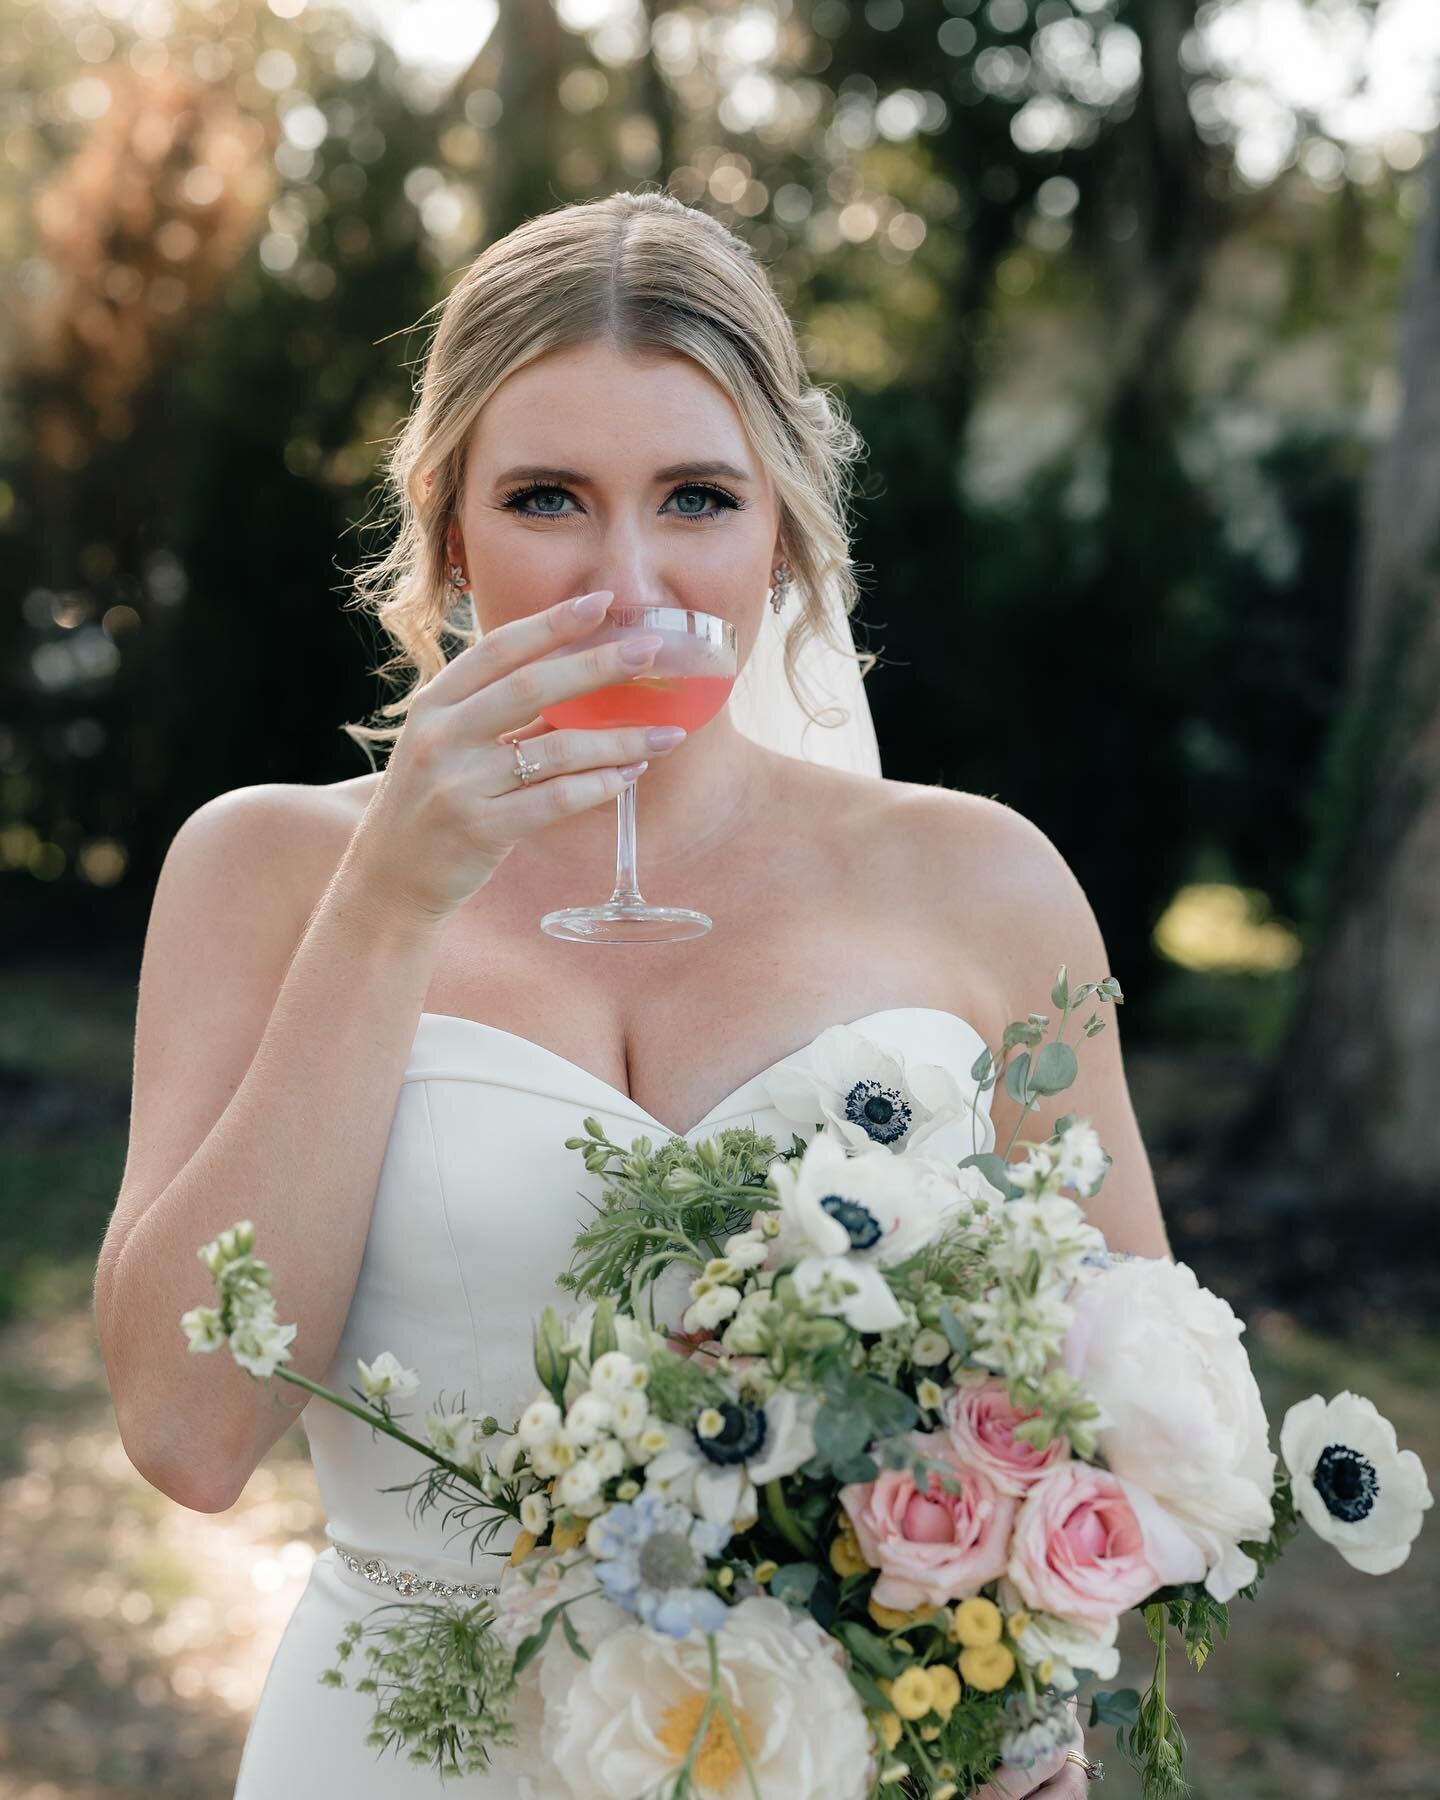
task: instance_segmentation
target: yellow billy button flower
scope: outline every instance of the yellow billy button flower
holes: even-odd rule
[[[894,1679],[889,1698],[894,1711],[903,1719],[918,1720],[932,1709],[931,1688],[928,1672],[918,1665],[913,1664]]]
[[[960,1681],[954,1670],[946,1664],[933,1664],[927,1671],[930,1683],[932,1707],[944,1719],[948,1719],[961,1697],[962,1690]]]
[[[994,1643],[989,1645],[965,1647],[962,1651],[959,1660],[959,1672],[964,1681],[979,1691],[992,1692],[1004,1687],[1015,1673],[1016,1666],[1014,1656],[1004,1644]]]
[[[765,1585],[772,1580],[778,1569],[778,1565],[774,1560],[767,1559],[757,1564],[753,1572],[753,1577],[758,1584]]]
[[[519,1564],[536,1546],[537,1540],[535,1535],[522,1529],[515,1538],[510,1555],[509,1561],[512,1566]]]
[[[1002,1634],[1002,1615],[993,1601],[980,1597],[973,1597],[963,1601],[957,1606],[951,1628],[951,1637],[965,1647],[981,1648],[998,1644]]]
[[[836,1536],[829,1549],[829,1560],[833,1571],[842,1577],[860,1574],[868,1567],[861,1552],[858,1539],[848,1515],[840,1522]]]
[[[897,1713],[890,1711],[879,1716],[875,1721],[875,1729],[880,1742],[886,1751],[893,1751],[900,1738],[902,1731],[902,1723]]]
[[[1028,1628],[1032,1621],[1030,1612],[1022,1608],[1008,1615],[1006,1621],[1006,1629],[1010,1637],[1014,1640],[1018,1640]]]
[[[870,1616],[885,1631],[896,1631],[916,1624],[937,1622],[937,1609],[929,1606],[923,1606],[908,1610],[899,1610],[887,1607],[875,1600],[872,1594],[867,1604]]]
[[[941,1736],[943,1728],[939,1723],[920,1726],[919,1734],[923,1742],[934,1742]]]

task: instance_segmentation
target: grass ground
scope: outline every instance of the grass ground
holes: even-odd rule
[[[191,1514],[150,1489],[130,1468],[114,1430],[88,1312],[89,1271],[123,1163],[130,1059],[130,973],[89,969],[0,975],[0,1135],[8,1145],[0,1170],[0,1519],[0,1800],[221,1800],[231,1792],[241,1742],[271,1654],[321,1539],[322,1520],[300,1432],[286,1434],[227,1514]],[[1169,1691],[1189,1738],[1196,1800],[1420,1800],[1440,1796],[1440,1527],[1432,1522],[1401,1572],[1378,1580],[1358,1574],[1306,1532],[1267,1579],[1260,1606],[1236,1605],[1230,1641],[1196,1674],[1172,1647]],[[1436,1478],[1440,1473],[1440,1333],[1420,1319],[1369,1321],[1363,1337],[1347,1340],[1297,1321],[1296,1312],[1247,1295],[1250,1351],[1273,1423],[1294,1399],[1349,1387],[1371,1396]],[[1177,1088],[1175,1058],[1151,1066],[1137,1053],[1129,1061],[1146,1143],[1165,1135],[1159,1109]],[[1139,1787],[1103,1731],[1090,1733],[1090,1754],[1105,1760],[1111,1800],[1133,1800]],[[1151,1651],[1134,1619],[1118,1685],[1145,1686]]]

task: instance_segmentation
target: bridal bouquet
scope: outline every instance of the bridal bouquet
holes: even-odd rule
[[[351,1627],[338,1650],[376,1704],[370,1740],[448,1772],[482,1772],[500,1750],[546,1800],[880,1800],[889,1795],[955,1800],[1001,1772],[1020,1794],[1076,1740],[1071,1701],[1083,1682],[1115,1677],[1120,1614],[1140,1607],[1157,1654],[1149,1690],[1093,1691],[1089,1723],[1112,1726],[1152,1800],[1184,1793],[1184,1741],[1165,1694],[1166,1647],[1173,1634],[1197,1666],[1303,1519],[1359,1570],[1380,1574],[1402,1564],[1431,1497],[1421,1465],[1366,1399],[1312,1396],[1286,1413],[1276,1456],[1235,1313],[1181,1264],[1112,1254],[1084,1213],[1110,1162],[1089,1124],[1066,1114],[1050,1139],[949,1160],[926,1151],[941,1127],[969,1120],[978,1143],[977,1098],[999,1079],[1023,1110],[1071,1085],[1078,1064],[1065,1027],[1084,1000],[1122,1001],[1113,978],[1069,988],[1062,967],[1051,995],[1059,1023],[1032,1013],[972,1066],[973,1098],[944,1067],[907,1063],[848,1026],[836,1026],[768,1078],[771,1104],[797,1128],[787,1149],[748,1129],[618,1147],[592,1118],[569,1140],[604,1187],[561,1284],[582,1304],[568,1320],[548,1308],[534,1329],[535,1397],[512,1422],[436,1406],[412,1436],[395,1409],[421,1382],[389,1351],[363,1363],[349,1399],[284,1368],[295,1326],[279,1324],[269,1274],[243,1224],[200,1251],[219,1296],[181,1321],[197,1351],[224,1344],[254,1376],[292,1381],[413,1447],[423,1464],[410,1495],[480,1545],[517,1533],[494,1601],[385,1608]],[[1104,1028],[1092,1011],[1076,1042]]]

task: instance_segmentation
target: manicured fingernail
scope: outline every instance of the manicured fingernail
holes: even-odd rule
[[[622,778],[628,781],[636,779],[648,766],[648,761],[642,761],[637,763],[630,764],[620,767],[619,772]]]
[[[666,749],[676,746],[684,740],[687,734],[684,728],[670,725],[647,728],[646,737],[647,747],[655,749]]]
[[[571,602],[571,610],[574,615],[585,620],[597,619],[604,613],[614,596],[612,590],[601,590],[583,596]]]

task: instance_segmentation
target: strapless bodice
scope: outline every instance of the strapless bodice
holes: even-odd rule
[[[645,1134],[657,1145],[671,1133],[621,1090],[559,1054],[516,1034],[468,1018],[426,1012],[421,1015],[394,1111],[360,1274],[328,1383],[344,1393],[356,1382],[356,1361],[389,1350],[422,1377],[411,1428],[423,1437],[423,1408],[436,1402],[494,1416],[508,1427],[533,1394],[532,1326],[547,1303],[565,1313],[577,1304],[553,1280],[569,1263],[573,1236],[604,1184],[563,1141],[583,1133],[582,1119],[592,1113],[618,1144]],[[418,1457],[334,1408],[314,1401],[303,1414],[332,1538],[396,1557],[456,1555],[438,1510],[412,1522],[404,1494],[380,1492],[419,1473]],[[985,1041],[967,1020],[939,1008],[904,1006],[843,1022],[909,1064],[939,1063],[973,1099],[971,1068]],[[813,1039],[723,1097],[683,1135],[693,1143],[728,1126],[751,1126],[787,1149],[794,1126],[769,1102],[766,1081],[813,1046]],[[925,1153],[957,1161],[976,1147],[973,1121],[962,1119],[926,1140]],[[980,1099],[980,1150],[994,1147],[988,1092]]]

